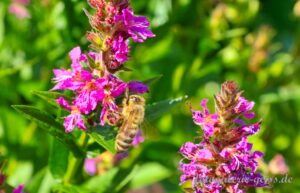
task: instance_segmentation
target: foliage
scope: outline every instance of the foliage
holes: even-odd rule
[[[70,60],[67,56],[68,51],[78,44],[86,51],[89,44],[84,36],[86,31],[90,28],[82,9],[89,9],[85,0],[33,0],[26,6],[31,16],[21,20],[9,12],[10,0],[0,1],[0,99],[0,151],[6,161],[4,173],[8,176],[7,183],[14,187],[24,182],[27,192],[49,192],[53,190],[60,192],[90,192],[97,188],[97,192],[122,192],[147,186],[149,190],[155,186],[162,188],[165,192],[172,193],[183,192],[178,185],[179,181],[178,163],[181,158],[178,152],[181,144],[187,141],[193,141],[199,129],[193,125],[189,107],[182,98],[181,103],[175,106],[172,99],[188,95],[187,101],[193,106],[198,106],[201,98],[208,98],[213,102],[212,95],[218,92],[221,83],[227,80],[235,80],[245,92],[245,97],[255,101],[255,111],[262,120],[262,129],[259,135],[248,138],[256,149],[265,153],[265,161],[269,162],[276,153],[282,153],[289,167],[289,176],[294,177],[291,184],[274,184],[274,192],[299,192],[300,129],[300,94],[299,77],[300,65],[299,41],[300,1],[260,1],[232,0],[218,1],[168,0],[130,1],[136,13],[149,16],[152,29],[157,38],[147,40],[144,44],[132,45],[130,59],[125,66],[134,71],[118,73],[123,80],[128,81],[133,79],[153,82],[150,86],[150,91],[146,98],[148,106],[146,113],[153,127],[158,129],[159,135],[157,139],[148,139],[140,146],[131,150],[129,156],[116,167],[103,175],[90,177],[81,169],[70,176],[76,176],[71,183],[62,183],[68,170],[67,161],[82,169],[83,162],[73,163],[75,157],[82,157],[85,151],[90,152],[102,153],[107,149],[112,151],[113,138],[108,139],[104,130],[87,133],[96,141],[83,150],[84,138],[78,143],[74,139],[79,139],[80,131],[66,136],[61,124],[63,120],[59,118],[67,113],[62,110],[58,111],[53,99],[60,95],[56,93],[49,94],[48,90],[54,86],[51,82],[53,68],[69,67]],[[159,80],[151,79],[159,74],[163,75]],[[55,153],[54,149],[59,149],[59,154]],[[266,189],[259,192],[270,192]],[[208,107],[214,107],[211,102]]]

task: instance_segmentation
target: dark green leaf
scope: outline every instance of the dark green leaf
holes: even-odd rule
[[[54,178],[58,179],[62,179],[67,169],[68,163],[68,158],[69,152],[65,145],[62,144],[62,143],[55,139],[53,139],[52,142],[52,146],[50,151],[49,162],[49,167],[50,171]]]
[[[41,128],[43,129],[51,135],[55,137],[60,142],[68,147],[76,157],[80,157],[84,156],[84,154],[82,150],[78,147],[74,139],[73,135],[65,133],[64,131],[64,127],[54,119],[51,115],[44,111],[38,109],[38,108],[30,106],[22,105],[13,105],[12,107],[23,114],[29,119],[35,121],[37,121]]]
[[[94,128],[89,134],[94,140],[104,148],[109,151],[113,153],[115,153],[115,149],[114,145],[115,141],[114,139],[115,137],[115,133],[112,127],[106,126],[102,127],[98,126]]]
[[[165,113],[169,111],[178,104],[182,102],[186,99],[187,99],[187,96],[182,96],[184,97],[178,97],[180,98],[166,100],[164,101],[156,102],[146,106],[146,111],[145,116],[147,119],[147,120],[151,121],[161,116]]]
[[[67,99],[69,98],[65,96],[62,94],[57,92],[47,91],[33,91],[33,95],[34,94],[45,101],[51,104],[51,105],[58,106],[58,105],[55,100],[60,97],[63,96]]]

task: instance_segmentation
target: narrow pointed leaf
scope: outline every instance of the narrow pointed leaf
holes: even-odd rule
[[[37,96],[50,104],[55,106],[59,106],[56,102],[55,100],[60,97],[62,96],[66,98],[68,100],[69,98],[60,93],[56,92],[48,91],[33,91],[33,94]]]
[[[174,107],[180,103],[186,100],[187,98],[187,96],[183,96],[175,99],[171,99],[158,102],[156,102],[146,106],[146,109],[145,118],[146,116],[147,120],[152,121],[157,118],[158,118],[164,114],[165,113],[169,111]]]
[[[59,141],[71,150],[75,157],[80,157],[84,156],[84,154],[82,150],[78,147],[74,139],[73,135],[64,133],[64,127],[54,119],[51,115],[44,111],[38,109],[38,108],[30,106],[22,105],[13,105],[12,107],[23,114],[29,119],[37,122],[42,129],[43,129],[51,135],[53,136]]]

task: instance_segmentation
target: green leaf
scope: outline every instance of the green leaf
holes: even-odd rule
[[[169,111],[174,107],[185,100],[186,98],[187,100],[187,96],[183,96],[175,99],[171,99],[158,102],[156,102],[146,106],[145,118],[146,116],[147,120],[152,121],[155,119],[160,117],[165,113]]]
[[[90,180],[83,184],[83,187],[92,191],[99,193],[112,193],[123,192],[124,189],[130,182],[134,177],[139,170],[139,166],[135,164],[135,166],[128,168],[124,169],[118,168],[114,168],[110,170],[106,173],[102,175],[93,177]]]
[[[94,140],[104,148],[109,151],[113,153],[116,153],[114,145],[115,143],[114,137],[115,139],[115,133],[112,127],[108,126],[100,127],[102,126],[96,126],[92,131],[88,133]]]
[[[46,174],[47,170],[47,168],[44,168],[37,172],[30,181],[26,184],[25,188],[25,192],[39,192],[40,187],[43,180]]]
[[[47,91],[33,91],[32,93],[45,101],[51,104],[51,105],[58,106],[58,105],[55,100],[60,97],[62,96],[66,98],[68,101],[68,97],[67,97],[62,94],[57,92]]]
[[[64,132],[64,127],[54,119],[51,115],[44,111],[38,109],[38,108],[30,106],[22,105],[13,105],[12,107],[23,114],[29,119],[37,122],[42,129],[43,129],[63,144],[70,150],[71,150],[75,157],[82,157],[84,156],[84,152],[80,149],[76,143],[73,135],[72,134],[68,134]]]
[[[154,77],[146,80],[142,82],[145,84],[148,85],[152,84],[162,78],[164,76],[161,74],[159,75]]]
[[[52,175],[55,179],[62,179],[67,170],[69,152],[65,145],[62,144],[62,143],[55,139],[53,139],[52,142],[52,146],[50,151],[49,162],[49,168]]]
[[[107,191],[111,186],[113,182],[114,178],[118,172],[119,169],[118,168],[114,168],[105,173],[105,174],[93,177],[83,184],[82,187],[88,189],[92,191],[96,191],[98,193],[103,193]]]
[[[115,186],[113,186],[117,188],[115,188],[115,192],[120,192],[134,177],[137,173],[139,169],[139,166],[135,164],[133,168],[129,167],[131,168],[124,170],[120,170],[116,177],[116,179],[114,181]]]
[[[60,184],[58,185],[53,188],[53,192],[68,193],[89,193],[91,192],[87,190],[78,186],[73,185],[69,184],[63,185],[64,184]],[[98,185],[99,187],[99,184]]]
[[[172,172],[168,169],[160,164],[155,162],[151,162],[153,163],[147,163],[141,166],[137,172],[135,174],[130,184],[130,187],[134,188],[138,188],[146,186],[162,180],[171,176]]]

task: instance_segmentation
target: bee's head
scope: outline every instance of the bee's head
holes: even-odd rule
[[[145,104],[145,99],[143,97],[136,95],[133,95],[129,96],[129,97],[127,101],[127,104],[130,104],[143,105]]]

